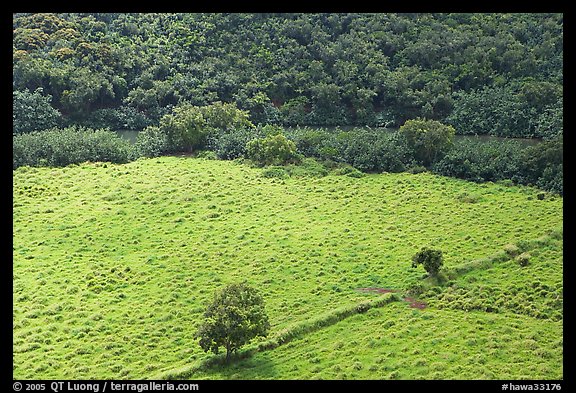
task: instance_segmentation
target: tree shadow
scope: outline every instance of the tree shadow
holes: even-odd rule
[[[233,357],[229,364],[221,363],[215,364],[209,368],[203,370],[201,374],[210,379],[236,380],[253,379],[278,379],[278,373],[274,363],[266,353],[261,352],[248,357],[242,358]]]

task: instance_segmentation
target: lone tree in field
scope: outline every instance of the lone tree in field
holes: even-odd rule
[[[224,347],[226,351],[226,363],[228,363],[231,353],[235,351],[255,337],[260,336],[265,337],[269,330],[270,326],[262,298],[257,290],[244,283],[234,283],[227,286],[215,294],[213,301],[208,306],[204,314],[204,320],[196,334],[200,345],[205,352],[211,351],[217,355],[220,347]]]
[[[422,264],[425,270],[428,272],[429,276],[436,276],[443,264],[443,254],[441,250],[431,249],[424,247],[412,257],[412,267],[416,267],[420,264]]]

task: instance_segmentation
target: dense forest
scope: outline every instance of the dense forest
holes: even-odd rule
[[[87,161],[129,162],[135,158],[210,150],[219,159],[248,158],[262,165],[298,164],[307,156],[331,167],[342,162],[362,172],[430,171],[477,182],[507,180],[562,194],[563,186],[563,14],[122,14],[39,14],[13,15],[13,166],[60,166]],[[544,143],[525,149],[512,140],[485,142],[451,140],[455,134],[542,139]],[[108,130],[139,130],[138,139],[132,147]],[[403,131],[394,133],[382,131],[381,127]],[[344,125],[357,127],[343,131]]]
[[[552,137],[562,131],[563,79],[563,14],[223,14],[203,13],[181,14],[15,14],[13,18],[13,48],[14,132],[63,124],[79,124],[116,129],[140,129],[156,123],[182,101],[201,106],[217,101],[235,103],[239,109],[248,111],[252,122],[289,126],[302,125],[361,125],[398,127],[408,119],[420,117],[442,121],[455,127],[457,134],[485,134],[516,137]],[[35,107],[35,115],[25,111],[25,107]]]
[[[564,377],[563,311],[563,13],[13,13],[12,343],[14,380],[274,380],[494,380],[546,380],[559,391]],[[98,392],[96,384],[78,384]]]

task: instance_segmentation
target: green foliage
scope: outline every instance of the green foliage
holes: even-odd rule
[[[93,111],[86,119],[81,122],[88,127],[97,128],[109,128],[115,130],[141,130],[151,125],[154,121],[145,114],[133,107],[127,106],[122,106],[117,108],[104,108]]]
[[[51,96],[44,96],[42,88],[38,88],[33,92],[26,91],[13,91],[13,134],[47,129],[58,126],[62,122],[61,114],[51,106]]]
[[[296,126],[305,124],[309,124],[308,118],[309,108],[309,98],[302,96],[298,96],[287,101],[280,107],[279,112],[280,116],[282,116],[283,124],[291,126]]]
[[[557,193],[562,194],[563,190],[563,141],[562,134],[552,139],[543,141],[542,143],[526,148],[523,152],[521,159],[523,163],[522,178],[524,183],[535,185],[545,190]]]
[[[168,137],[167,137],[166,133],[162,132],[159,127],[149,126],[138,133],[134,147],[136,154],[142,157],[157,157],[169,151]]]
[[[436,249],[432,249],[424,247],[412,257],[412,267],[416,267],[421,264],[430,276],[437,276],[443,264],[443,251]]]
[[[209,149],[213,150],[219,159],[230,160],[245,157],[247,153],[246,146],[252,140],[263,136],[260,128],[237,128],[224,133],[211,135],[207,144]]]
[[[53,97],[52,106],[63,113],[68,121],[94,127],[113,126],[114,116],[92,115],[102,109],[134,108],[154,125],[175,106],[185,102],[201,107],[217,101],[232,103],[248,112],[253,123],[270,123],[286,125],[401,125],[408,119],[422,117],[451,123],[461,133],[487,133],[511,136],[533,135],[546,137],[557,135],[562,126],[563,14],[489,13],[456,14],[448,13],[419,14],[365,13],[218,14],[202,13],[175,14],[163,13],[15,13],[13,17],[13,91],[34,90],[40,86]],[[105,119],[111,124],[94,123]]]
[[[351,177],[356,178],[364,177],[366,175],[364,173],[355,168],[354,167],[345,165],[335,169],[333,172],[336,175],[343,175]]]
[[[468,180],[480,182],[487,181],[496,181],[506,179],[520,180],[524,165],[523,160],[523,148],[518,142],[506,140],[498,141],[485,141],[467,138],[457,141],[452,149],[440,160],[434,164],[431,168],[433,172],[446,176],[451,176]]]
[[[395,133],[390,133],[385,131],[377,133],[361,129],[349,132],[344,132],[338,135],[336,143],[343,161],[364,172],[399,172],[403,171],[413,163],[410,150],[406,142]]]
[[[270,328],[270,324],[265,309],[263,299],[257,290],[244,283],[235,283],[228,285],[216,293],[212,301],[208,306],[204,314],[204,320],[200,325],[196,334],[200,345],[205,352],[211,351],[217,355],[221,346],[226,350],[226,361],[228,362],[231,354],[254,338],[261,336],[266,337]]]
[[[265,168],[262,173],[262,175],[266,178],[276,178],[283,179],[288,177],[289,175],[285,168],[281,166],[272,166]]]
[[[172,152],[193,151],[205,147],[209,137],[212,136],[217,137],[237,129],[252,128],[252,124],[248,119],[247,113],[236,108],[234,104],[217,102],[206,106],[195,106],[188,103],[183,104],[174,108],[173,113],[163,116],[160,120],[159,130],[166,135],[168,150]]]
[[[159,129],[166,137],[168,148],[170,152],[192,151],[203,147],[208,133],[205,123],[204,117],[198,107],[195,107],[189,104],[184,105],[174,108],[173,113],[165,115],[160,119]]]
[[[525,252],[522,253],[515,258],[518,264],[522,267],[524,267],[528,265],[531,257],[529,253]]]
[[[22,134],[13,136],[13,168],[15,169],[21,166],[66,166],[72,164],[76,164],[88,161],[95,162],[99,161],[117,163],[125,163],[133,159],[134,155],[131,144],[109,130],[95,130],[79,127],[69,127],[62,129],[53,129]]]
[[[434,120],[416,119],[406,121],[400,128],[398,132],[406,141],[410,149],[412,149],[415,159],[420,162],[425,166],[428,166],[439,160],[453,145],[453,139],[455,134],[455,130],[452,126],[443,124]]]
[[[507,178],[517,183],[536,186],[544,190],[562,195],[563,191],[563,136],[559,136],[528,147],[522,147],[518,142],[505,140],[499,141],[484,141],[469,139],[456,142],[454,148],[448,152],[445,157],[432,166],[432,171],[442,175],[456,177],[477,182],[490,181],[502,181]]]
[[[262,166],[271,165],[284,165],[290,163],[294,163],[299,161],[300,157],[297,153],[295,143],[289,140],[282,134],[278,134],[274,135],[270,135],[264,138],[260,138],[249,141],[246,145],[247,157]]]
[[[562,132],[562,84],[529,80],[510,83],[505,85],[485,86],[481,89],[459,92],[455,101],[454,110],[446,120],[463,134],[487,134],[506,137],[543,137],[550,138]]]

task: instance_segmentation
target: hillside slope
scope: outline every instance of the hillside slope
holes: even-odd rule
[[[448,270],[502,250],[507,244],[546,236],[562,227],[562,198],[549,195],[541,201],[535,189],[486,183],[478,184],[426,174],[378,174],[358,178],[331,175],[320,178],[267,179],[260,170],[234,162],[205,160],[186,157],[164,157],[140,160],[126,164],[87,163],[60,168],[18,168],[13,175],[13,371],[15,379],[83,378],[144,378],[181,367],[207,358],[193,338],[202,311],[215,290],[230,282],[244,280],[262,291],[272,326],[272,335],[341,307],[352,307],[375,295],[357,290],[368,286],[406,291],[422,281],[422,270],[410,268],[412,255],[426,244],[443,249]],[[509,278],[489,278],[496,294],[520,273],[527,278],[526,288],[542,277],[540,292],[547,296],[561,294],[561,258],[556,244],[533,255],[533,263],[517,273],[510,267]],[[371,311],[385,316],[394,310],[403,310],[395,328],[402,334],[414,334],[406,324],[411,315],[437,315],[442,324],[469,318],[447,300],[440,297],[421,313],[396,303]],[[559,360],[560,320],[529,322],[549,332],[531,348],[549,351],[551,364]],[[485,315],[477,312],[470,314],[501,329],[510,321],[505,315]],[[534,296],[533,303],[551,318],[558,317],[558,307]],[[360,341],[370,313],[346,321],[357,326]],[[263,375],[267,377],[312,377],[308,372]],[[418,350],[418,340],[402,344],[410,352]],[[551,371],[534,375],[557,377],[560,369],[551,367]],[[511,320],[531,321],[529,312]],[[431,376],[414,372],[399,377]],[[470,357],[482,350],[481,344],[469,353]],[[476,195],[472,204],[462,194]],[[479,274],[472,288],[484,280]],[[504,349],[503,361],[512,359]],[[291,345],[308,344],[294,339]],[[458,372],[439,375],[458,377]],[[376,372],[374,378],[389,377]]]

